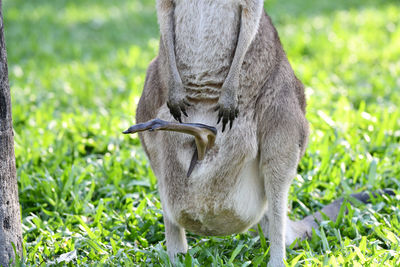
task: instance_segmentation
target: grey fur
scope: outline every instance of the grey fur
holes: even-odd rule
[[[144,89],[138,105],[136,119],[138,123],[145,123],[156,118],[168,121],[176,119],[185,123],[200,123],[210,125],[218,130],[214,144],[191,170],[191,176],[186,175],[195,149],[193,136],[181,133],[161,131],[141,132],[139,136],[157,178],[164,214],[167,248],[172,260],[178,252],[187,252],[185,229],[199,234],[210,235],[226,235],[243,232],[260,222],[271,243],[269,266],[284,266],[285,246],[296,239],[308,236],[315,223],[313,219],[293,223],[287,219],[287,195],[299,161],[306,148],[308,136],[308,123],[305,117],[305,99],[303,85],[296,77],[284,52],[276,31],[269,18],[262,10],[263,0],[157,0],[157,11],[160,25],[161,37],[159,55],[151,62],[147,72]],[[234,126],[226,132],[221,131],[229,120]],[[222,125],[217,124],[216,108],[220,111],[218,116],[223,118]],[[181,118],[181,112],[188,116]],[[236,109],[240,110],[236,119]]]

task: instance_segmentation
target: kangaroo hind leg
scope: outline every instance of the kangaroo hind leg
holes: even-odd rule
[[[168,254],[172,263],[174,264],[175,258],[176,257],[178,253],[186,253],[188,249],[188,245],[187,242],[184,228],[175,224],[172,222],[165,216],[164,219],[166,242],[166,243]]]

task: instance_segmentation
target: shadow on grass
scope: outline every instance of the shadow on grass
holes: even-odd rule
[[[90,60],[101,61],[108,58],[109,54],[122,49],[127,50],[132,46],[138,46],[144,49],[148,44],[149,39],[158,38],[158,28],[155,11],[152,1],[134,1],[122,0],[114,2],[104,1],[51,1],[39,0],[30,2],[19,0],[7,0],[4,5],[6,38],[9,55],[9,61],[16,63],[34,58],[43,62],[52,64],[61,62],[65,63],[76,60]]]
[[[88,0],[74,1],[58,0],[54,1],[42,0],[31,1],[17,0],[6,0],[4,5],[6,38],[7,38],[10,61],[21,61],[34,57],[53,64],[57,62],[67,62],[73,60],[95,59],[99,60],[106,59],[105,54],[121,49],[127,49],[131,46],[135,45],[143,48],[147,46],[149,39],[158,39],[159,34],[154,4],[153,0],[143,0],[139,1],[121,0],[111,2],[104,0]],[[333,13],[341,10],[371,8],[399,2],[397,0],[339,0],[335,1],[327,0],[316,1],[312,0],[293,0],[289,1],[267,0],[265,8],[277,25],[284,23],[292,17],[302,16],[307,17],[319,15],[328,16]],[[14,49],[17,45],[19,49]]]
[[[274,0],[265,0],[265,9],[278,24],[282,18],[289,17],[310,17],[319,15],[326,16],[339,11],[343,10],[360,9],[380,7],[391,4],[399,4],[398,0],[335,0],[337,1],[325,0],[316,1],[314,0],[290,0],[286,1]]]

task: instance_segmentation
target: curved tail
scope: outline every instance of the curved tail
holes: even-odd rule
[[[306,217],[299,221],[292,221],[288,219],[287,223],[286,236],[286,244],[289,245],[293,243],[297,238],[303,239],[311,237],[312,233],[312,229],[318,229],[320,223],[323,219],[323,214],[327,216],[331,221],[336,221],[345,198],[341,198],[336,200],[319,211]],[[363,192],[350,195],[349,201],[353,206],[356,202],[369,203],[371,199],[371,195],[374,199],[378,195],[387,195],[394,196],[395,192],[390,189],[385,189],[377,191],[371,193],[369,192]],[[347,214],[347,209],[345,211]]]

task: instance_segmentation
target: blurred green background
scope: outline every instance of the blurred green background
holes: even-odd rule
[[[146,69],[151,59],[157,54],[159,33],[156,18],[154,0],[75,0],[3,0],[3,11],[12,97],[16,155],[24,236],[24,264],[37,266],[54,264],[85,265],[157,266],[170,264],[166,254],[161,209],[154,176],[137,138],[124,136],[120,133],[134,122],[134,113],[144,82]],[[312,126],[308,150],[299,167],[299,173],[291,189],[290,199],[291,217],[299,218],[312,212],[342,195],[347,195],[353,191],[374,190],[387,187],[398,190],[400,173],[400,24],[400,2],[396,0],[319,0],[270,0],[265,3],[265,8],[275,24],[294,70],[305,86],[308,101],[307,116]],[[400,221],[399,197],[380,197],[368,205],[351,208],[349,213],[336,221],[323,223],[313,238],[297,248],[288,248],[288,265],[302,265],[391,266],[400,265]],[[181,256],[179,265],[252,266],[265,265],[268,259],[268,242],[244,234],[230,237],[203,237],[189,235],[190,254]]]

